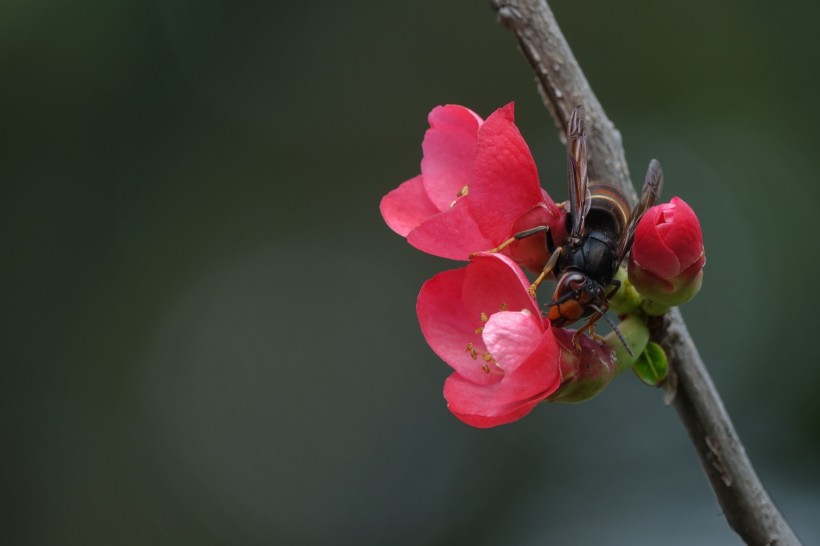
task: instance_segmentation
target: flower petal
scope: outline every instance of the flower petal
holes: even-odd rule
[[[651,207],[639,222],[635,232],[634,242],[631,251],[631,259],[641,268],[651,272],[655,275],[667,279],[676,276],[680,271],[680,263],[676,255],[665,243],[658,229],[658,224],[663,222],[662,210],[665,205]]]
[[[515,372],[517,368],[538,345],[543,332],[543,328],[539,319],[535,318],[528,310],[514,312],[510,311],[499,312],[492,315],[484,326],[482,337],[487,349],[497,365],[507,374]]]
[[[487,387],[481,387],[465,379],[455,372],[445,380],[444,395],[448,402],[448,409],[459,419],[467,424],[479,428],[488,428],[513,422],[527,415],[541,400],[537,399],[507,404],[494,404],[486,399]]]
[[[677,288],[670,278],[663,278],[640,266],[632,257],[629,262],[629,278],[631,283],[638,288],[640,288],[644,296],[650,297],[655,300],[658,294],[668,295],[674,293]]]
[[[464,198],[460,198],[453,206],[444,212],[435,215],[423,222],[409,233],[407,237],[409,243],[417,249],[430,254],[454,260],[468,260],[471,254],[480,251],[489,249],[494,246],[481,232],[472,216]]]
[[[565,226],[566,213],[557,205],[553,211],[546,202],[549,198],[545,195],[545,201],[522,215],[514,223],[511,229],[512,235],[539,226],[550,226],[552,241],[562,242],[567,238]],[[507,248],[506,254],[523,267],[539,273],[542,271],[549,257],[546,241],[546,233],[539,233],[513,242]]]
[[[516,368],[514,373],[506,373],[501,381],[493,385],[477,385],[470,382],[456,374],[451,375],[445,383],[444,394],[451,412],[463,421],[473,426],[485,428],[507,423],[517,420],[531,411],[535,405],[554,392],[560,384],[559,353],[558,345],[551,329],[547,329],[542,334],[538,344],[530,355]]]
[[[417,300],[417,313],[422,332],[427,342],[436,354],[461,375],[477,385],[487,385],[501,380],[501,375],[487,373],[484,369],[485,361],[482,356],[487,352],[479,329],[483,324],[479,317],[469,318],[462,303],[462,289],[466,273],[466,267],[440,273],[425,283],[422,287]]]
[[[678,257],[680,270],[686,269],[699,260],[703,253],[703,242],[701,229],[697,216],[691,207],[684,200],[674,196],[663,213],[664,219],[669,225],[668,231],[661,231],[661,235],[666,245]],[[659,232],[663,226],[659,225]]]
[[[455,104],[435,107],[428,116],[430,127],[425,134],[422,146],[424,155],[421,164],[421,171],[424,176],[424,184],[430,200],[441,210],[445,210],[463,187],[468,185],[477,143],[478,133],[482,121],[479,116],[467,108]]]
[[[380,211],[385,221],[391,229],[400,235],[406,237],[414,228],[434,215],[440,212],[428,197],[423,182],[423,176],[419,175],[406,181],[383,197],[380,204]]]
[[[499,311],[517,311],[526,310],[536,317],[540,316],[538,304],[528,291],[530,283],[521,270],[510,257],[495,253],[482,253],[473,257],[471,263],[467,268],[462,295],[465,310],[470,318],[488,317]]]
[[[509,401],[519,401],[523,403],[531,399],[537,399],[541,400],[556,390],[560,384],[561,379],[560,366],[560,351],[552,328],[547,328],[541,335],[538,343],[530,354],[520,363],[510,366],[510,371],[505,373],[503,380],[491,387],[499,399]]]
[[[469,186],[469,205],[484,234],[497,245],[512,235],[512,226],[518,217],[530,210],[543,200],[543,193],[539,184],[536,166],[529,149],[514,122],[513,104],[511,103],[492,114],[480,128],[472,175]]]

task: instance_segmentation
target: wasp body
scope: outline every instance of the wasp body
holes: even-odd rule
[[[576,335],[593,327],[595,322],[602,317],[609,322],[605,314],[609,306],[608,299],[618,288],[617,284],[608,295],[605,289],[613,283],[613,278],[630,248],[638,222],[645,212],[657,202],[664,179],[660,163],[655,160],[650,162],[639,203],[630,211],[626,197],[616,187],[606,184],[588,184],[586,143],[584,129],[583,108],[579,106],[573,110],[567,130],[569,207],[567,218],[569,235],[566,241],[553,241],[550,232],[546,233],[547,247],[551,255],[542,273],[533,285],[533,290],[548,273],[558,280],[550,307],[549,317],[554,326],[564,326],[586,317],[591,317]],[[629,351],[617,327],[613,327]]]
[[[550,307],[549,319],[557,326],[562,326],[576,321],[594,312],[594,307],[606,307],[606,295],[603,289],[611,283],[619,267],[618,242],[628,225],[629,215],[628,203],[622,193],[614,187],[602,184],[590,186],[590,206],[585,221],[585,231],[578,240],[571,240],[564,246],[553,271],[560,281],[553,298],[557,301],[570,292],[574,296]],[[553,244],[552,252],[556,251]]]

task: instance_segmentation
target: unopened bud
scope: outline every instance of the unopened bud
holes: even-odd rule
[[[674,197],[671,202],[653,207],[647,211],[637,226],[629,262],[629,279],[639,293],[646,298],[664,306],[678,305],[692,298],[700,289],[702,281],[702,269],[705,263],[705,258],[701,228],[695,212],[681,199]]]
[[[592,398],[604,389],[616,375],[616,364],[612,347],[607,344],[601,344],[586,335],[577,336],[577,345],[572,341],[576,331],[559,328],[555,328],[554,333],[560,349],[560,362],[562,378],[562,383],[558,390],[547,399],[548,401],[568,403],[578,403]]]

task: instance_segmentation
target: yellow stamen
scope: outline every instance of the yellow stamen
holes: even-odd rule
[[[490,374],[502,376],[504,375],[504,371],[498,364],[493,361],[489,364],[483,364],[482,369],[485,373]]]
[[[478,355],[478,354],[472,343],[471,342],[466,345],[465,351],[469,353],[470,353],[470,357],[474,360],[476,360]]]
[[[449,206],[452,208],[460,197],[466,196],[468,193],[468,186],[465,185],[463,188],[456,193],[456,199],[451,202]]]

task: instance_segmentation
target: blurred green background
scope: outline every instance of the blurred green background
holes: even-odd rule
[[[418,328],[413,305],[421,282],[453,263],[419,254],[383,224],[377,208],[382,195],[418,171],[427,112],[438,103],[463,103],[484,116],[514,99],[519,124],[538,162],[543,184],[557,200],[565,195],[564,151],[511,34],[499,26],[486,2],[416,1],[277,2],[209,0],[104,1],[7,0],[0,5],[0,145],[3,341],[0,543],[13,545],[616,544],[741,544],[725,523],[680,422],[658,393],[626,375],[596,399],[580,406],[543,406],[516,424],[491,430],[469,429],[447,413],[440,391],[449,369],[426,347]],[[806,544],[820,543],[820,360],[817,350],[820,256],[818,252],[820,43],[816,39],[818,4],[789,0],[759,10],[740,0],[675,2],[562,0],[552,6],[605,109],[622,131],[634,180],[640,180],[651,156],[663,161],[667,196],[680,195],[699,212],[709,257],[703,291],[683,312],[748,450],[771,494]]]

